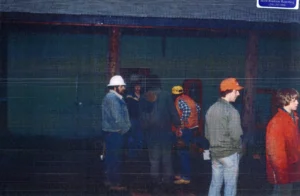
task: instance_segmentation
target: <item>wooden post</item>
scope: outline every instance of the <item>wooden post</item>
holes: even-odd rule
[[[109,45],[108,64],[108,70],[107,77],[110,78],[115,75],[118,74],[119,74],[120,70],[119,63],[119,57],[120,39],[120,29],[116,27],[112,27],[110,31],[109,40]]]
[[[247,45],[247,49],[245,67],[245,82],[243,96],[243,115],[242,122],[244,130],[245,131],[249,132],[250,131],[255,131],[255,115],[254,102],[256,91],[255,79],[257,78],[257,74],[258,66],[257,64],[258,60],[258,36],[257,32],[250,32],[248,41]]]

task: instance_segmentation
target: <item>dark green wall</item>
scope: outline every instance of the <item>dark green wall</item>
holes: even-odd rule
[[[100,106],[103,90],[106,63],[107,47],[107,36],[97,35],[63,34],[13,33],[9,35],[8,60],[8,118],[9,128],[11,132],[20,134],[39,135],[82,136],[87,136],[99,132]]]
[[[107,63],[107,53],[108,37],[104,35],[74,34],[15,33],[8,34],[8,66],[9,128],[11,132],[21,134],[44,135],[54,135],[72,137],[94,136],[100,134],[101,124],[101,102],[106,84],[104,79]],[[176,37],[144,36],[123,35],[121,39],[120,58],[120,66],[126,68],[147,67],[151,69],[151,73],[158,74],[162,79],[164,89],[170,90],[173,85],[181,84],[185,78],[200,78],[203,82],[203,112],[218,98],[218,85],[223,78],[231,76],[239,78],[243,86],[245,81],[244,72],[247,39],[243,37],[232,38]],[[270,88],[276,88],[288,86],[300,89],[297,77],[299,64],[299,43],[294,40],[269,38],[261,38],[259,44],[259,73],[256,82],[257,87]],[[269,98],[262,97],[255,101],[268,102]],[[241,98],[238,102],[238,107],[241,108]],[[265,104],[264,108],[269,108],[269,103]]]

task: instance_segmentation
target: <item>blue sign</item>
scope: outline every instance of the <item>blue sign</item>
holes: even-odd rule
[[[299,0],[257,0],[257,7],[260,8],[264,8],[281,9],[298,9],[299,7]]]

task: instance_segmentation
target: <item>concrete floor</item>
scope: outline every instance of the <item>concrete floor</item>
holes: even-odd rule
[[[116,192],[108,191],[103,184],[103,162],[99,159],[100,149],[94,146],[94,141],[85,141],[83,145],[81,141],[49,140],[47,139],[41,140],[36,145],[37,139],[25,142],[25,146],[23,141],[19,143],[16,142],[12,145],[1,146],[0,154],[1,158],[0,173],[1,190],[0,195],[20,195],[24,196],[43,195],[58,195],[70,195],[74,196],[93,195],[149,195],[149,163],[147,157],[147,150],[141,151],[142,156],[137,160],[125,160],[124,164],[123,177],[124,184],[128,185],[128,191],[124,192]],[[264,196],[269,194],[272,188],[266,181],[265,175],[264,160],[254,160],[252,157],[244,156],[241,161],[238,188],[238,195],[260,195]],[[211,174],[210,161],[203,161],[201,154],[193,154],[192,159],[192,180],[190,185],[175,185],[164,191],[159,195],[207,195]]]

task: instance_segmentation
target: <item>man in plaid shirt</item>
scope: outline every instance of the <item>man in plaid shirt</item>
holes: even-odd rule
[[[178,102],[179,109],[182,111],[182,115],[180,119],[182,123],[183,122],[188,122],[188,118],[189,118],[191,114],[191,110],[189,106],[188,106],[186,102],[181,99],[179,99]],[[201,110],[200,106],[196,103],[195,102],[198,116],[198,120],[200,120],[200,114]]]
[[[178,148],[177,151],[180,164],[180,175],[175,176],[174,184],[190,184],[190,175],[191,171],[190,160],[190,153],[189,148],[190,144],[193,139],[193,135],[195,131],[198,131],[200,116],[201,107],[191,98],[183,93],[183,88],[180,86],[174,86],[172,89],[172,94],[175,101],[175,106],[180,117],[181,123],[181,130],[176,130],[176,135],[179,141],[181,141],[182,145],[177,145]]]

